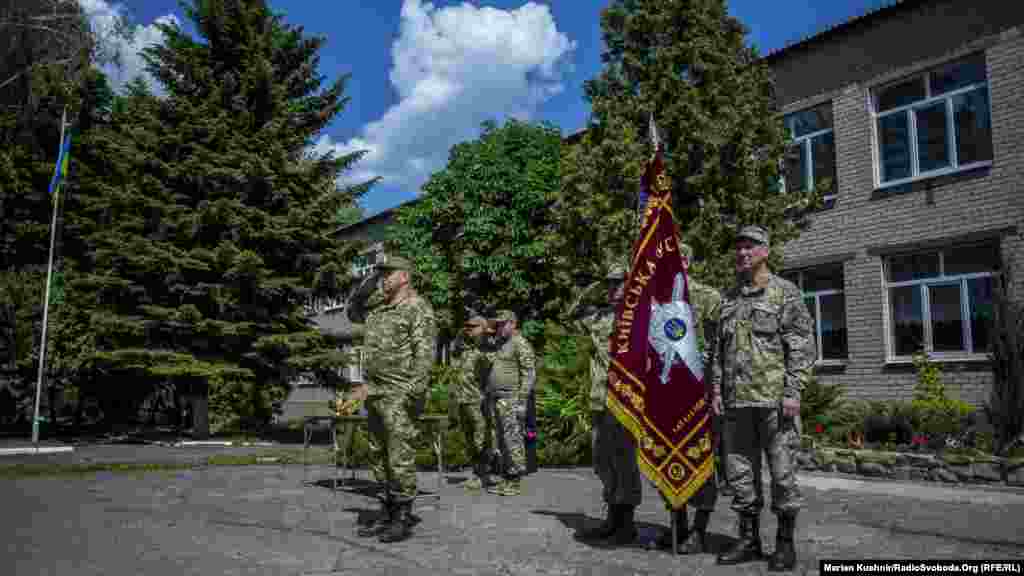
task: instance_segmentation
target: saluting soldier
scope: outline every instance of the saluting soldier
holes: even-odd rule
[[[377,536],[381,542],[395,542],[409,537],[413,525],[412,508],[417,489],[413,442],[417,435],[414,421],[422,411],[429,386],[430,371],[435,356],[437,332],[435,314],[429,303],[417,294],[411,282],[413,264],[402,257],[388,257],[378,267],[381,277],[380,286],[384,302],[369,311],[365,324],[356,324],[351,333],[363,339],[366,380],[354,396],[365,398],[368,421],[370,460],[375,479],[383,485],[381,512],[370,524],[358,530],[360,536]]]
[[[795,565],[794,533],[796,517],[804,503],[794,476],[798,470],[793,456],[800,440],[800,396],[812,373],[815,350],[811,318],[798,287],[773,273],[767,263],[770,247],[768,233],[758,225],[741,229],[736,241],[737,285],[724,295],[721,312],[718,349],[714,363],[712,407],[717,414],[725,410],[725,434],[728,445],[727,470],[734,497],[732,507],[740,516],[740,537],[735,546],[718,557],[719,564],[736,564],[762,557],[759,521],[764,504],[761,470],[762,455],[766,453],[771,477],[772,510],[778,517],[777,545],[769,562],[770,570],[791,570]]]

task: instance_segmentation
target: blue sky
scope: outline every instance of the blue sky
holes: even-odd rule
[[[307,34],[327,36],[327,44],[321,52],[320,72],[330,81],[344,74],[351,74],[346,94],[352,98],[347,108],[327,127],[314,147],[319,151],[364,149],[371,151],[346,178],[356,180],[378,175],[384,178],[361,201],[368,216],[414,198],[431,173],[443,167],[451,145],[477,136],[481,121],[513,117],[552,123],[566,135],[584,127],[590,110],[581,93],[583,82],[599,73],[602,45],[599,15],[609,0],[456,0],[343,0],[271,0],[272,7],[285,12],[287,21],[304,27]],[[730,12],[750,29],[748,41],[764,53],[886,3],[882,0],[729,0]],[[100,25],[111,13],[128,13],[140,27],[134,44],[121,46],[126,66],[115,74],[115,82],[126,82],[142,68],[137,52],[145,43],[159,41],[159,34],[150,26],[155,20],[172,18],[190,30],[176,0],[80,0]]]

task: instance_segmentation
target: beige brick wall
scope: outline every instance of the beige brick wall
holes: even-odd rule
[[[782,95],[802,94],[808,97],[787,103],[783,112],[792,112],[830,98],[833,106],[838,182],[837,206],[816,216],[810,229],[784,247],[786,268],[798,268],[804,263],[844,259],[849,358],[844,370],[820,373],[821,381],[845,384],[848,397],[882,399],[909,398],[916,378],[911,367],[886,365],[885,311],[883,307],[882,256],[900,247],[944,244],[966,235],[997,235],[1004,257],[1014,269],[1013,285],[1017,300],[1024,298],[1024,147],[1024,35],[1018,29],[1004,30],[988,37],[964,37],[960,32],[950,35],[962,41],[959,47],[933,40],[932,53],[913,52],[919,59],[908,62],[906,51],[893,49],[892,39],[908,32],[908,21],[899,18],[898,25],[880,25],[875,31],[859,29],[850,43],[886,44],[899,64],[860,63],[851,59],[862,54],[837,39],[819,50],[836,58],[829,68],[850,71],[854,77],[867,66],[879,74],[838,85],[830,75],[821,76],[819,87],[809,86],[807,78],[816,78],[818,70],[810,67],[822,56],[804,53],[778,67],[784,73],[777,76]],[[989,77],[994,156],[992,168],[953,179],[936,179],[912,192],[878,197],[874,194],[874,133],[869,101],[871,87],[936,63],[936,57],[956,55],[984,45]],[[992,376],[986,363],[953,363],[944,365],[944,380],[951,394],[978,405],[987,401]],[[914,28],[913,39],[930,38],[953,26],[965,26],[960,20],[947,22],[941,11],[920,18],[935,29]],[[967,2],[935,2],[934,6],[962,6]],[[986,9],[1001,10],[991,3],[981,2]],[[802,84],[787,88],[785,80]],[[808,68],[800,74],[798,63]]]

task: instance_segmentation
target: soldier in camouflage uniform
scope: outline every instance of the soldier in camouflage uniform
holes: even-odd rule
[[[465,483],[466,489],[478,489],[489,484],[490,457],[493,449],[492,436],[484,416],[486,409],[483,404],[482,385],[484,372],[490,368],[491,352],[487,346],[485,331],[487,320],[479,315],[467,320],[464,330],[465,348],[456,362],[460,372],[460,381],[454,392],[453,399],[457,406],[457,416],[460,427],[465,437],[471,460],[474,466],[474,478]]]
[[[769,235],[762,227],[749,226],[741,230],[736,242],[736,262],[738,284],[725,295],[721,312],[718,349],[714,363],[712,408],[716,413],[725,410],[725,434],[728,442],[727,469],[730,483],[735,491],[732,507],[740,516],[740,537],[735,546],[718,557],[719,564],[737,564],[762,557],[759,518],[764,504],[761,471],[762,453],[767,454],[772,484],[772,509],[779,519],[775,551],[769,561],[769,570],[792,570],[796,561],[793,539],[796,516],[803,503],[796,481],[794,455],[800,440],[800,400],[802,391],[811,375],[815,353],[811,316],[796,285],[773,274],[768,267]]]
[[[382,542],[395,542],[409,537],[413,523],[411,512],[417,489],[413,442],[418,433],[413,422],[422,410],[429,386],[430,370],[434,360],[437,332],[434,312],[430,304],[417,295],[410,282],[413,265],[405,258],[391,257],[378,266],[382,277],[381,288],[387,301],[369,311],[365,325],[357,325],[353,332],[363,337],[366,379],[363,392],[368,419],[370,458],[374,476],[383,486],[382,510],[373,523],[358,530],[360,536],[377,535]]]
[[[607,517],[602,525],[583,534],[586,539],[611,540],[614,544],[625,545],[634,541],[637,533],[634,522],[635,510],[642,500],[641,476],[637,463],[635,446],[631,436],[606,406],[608,369],[610,362],[610,339],[614,325],[617,305],[623,296],[627,269],[619,264],[608,268],[604,283],[607,289],[607,300],[601,307],[590,309],[582,305],[590,289],[583,293],[567,314],[576,329],[589,335],[593,344],[590,362],[591,381],[590,404],[592,427],[592,453],[594,468],[603,485],[603,499],[607,506]]]
[[[503,480],[488,489],[490,493],[509,496],[521,494],[521,477],[526,474],[525,438],[525,425],[527,398],[534,390],[536,379],[534,350],[517,330],[517,318],[512,311],[499,311],[496,318],[498,334],[505,341],[493,355],[491,369],[488,374],[486,391],[491,415],[493,419],[499,448],[502,455]]]
[[[689,273],[689,266],[692,255],[692,247],[681,243],[680,250],[683,271],[687,275],[690,301],[697,323],[698,346],[701,352],[704,366],[711,366],[713,362],[722,297],[718,290],[695,280]],[[692,528],[687,521],[687,505],[673,512],[676,526],[680,528],[677,533],[679,554],[693,554],[706,552],[706,529],[717,500],[717,477],[713,476],[689,499],[696,507]],[[671,534],[669,530],[656,542],[660,547],[672,549]],[[719,415],[712,415],[712,431],[716,437],[720,434],[721,424]],[[709,400],[713,389],[711,377],[705,379],[706,394]],[[711,376],[710,371],[705,371],[706,376]]]

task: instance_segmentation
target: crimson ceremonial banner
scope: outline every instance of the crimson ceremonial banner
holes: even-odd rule
[[[688,279],[682,268],[671,205],[671,189],[664,174],[660,146],[648,167],[644,183],[648,193],[639,238],[634,248],[631,267],[610,342],[607,406],[631,433],[636,443],[638,464],[641,470],[655,485],[674,509],[680,508],[713,474],[713,461],[710,410],[705,399],[703,367],[697,345],[696,318],[689,304]]]

